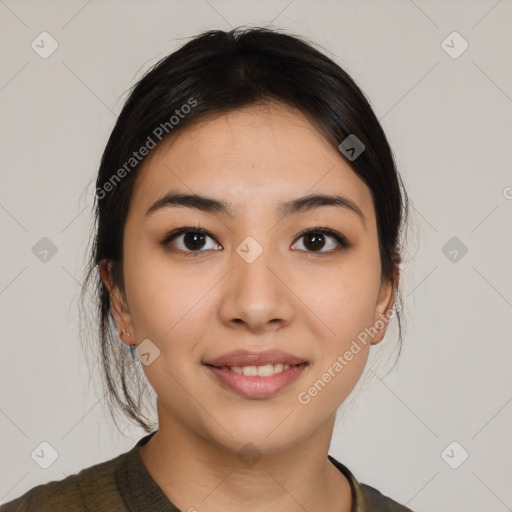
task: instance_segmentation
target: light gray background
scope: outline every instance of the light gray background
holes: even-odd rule
[[[338,421],[330,451],[362,480],[418,511],[503,511],[512,509],[511,427],[511,238],[512,178],[510,173],[512,24],[510,0],[452,1],[231,1],[219,0],[163,1],[26,1],[0,0],[2,64],[0,79],[2,161],[0,201],[1,249],[0,301],[2,333],[0,424],[2,431],[1,502],[11,500],[37,484],[59,479],[130,449],[144,433],[127,422],[123,438],[104,412],[101,386],[92,384],[79,344],[77,300],[83,273],[83,257],[91,222],[92,182],[105,144],[128,89],[150,65],[185,42],[181,39],[207,29],[269,24],[298,33],[322,45],[351,74],[367,94],[388,135],[413,204],[409,247],[403,278],[407,328],[401,360],[389,375],[377,368]],[[43,440],[51,444],[60,456],[48,469],[41,469],[30,456]],[[49,32],[60,46],[49,58],[43,60],[30,46],[43,30]],[[449,56],[441,42],[456,30],[470,46],[457,59]],[[46,264],[32,254],[32,247],[46,235],[59,250]],[[453,263],[441,250],[455,236],[468,248],[468,253]],[[448,466],[460,460],[461,447],[440,455],[455,440],[470,456],[457,470]],[[453,51],[460,49],[461,41],[447,40]],[[385,336],[388,349],[396,343],[393,335]]]

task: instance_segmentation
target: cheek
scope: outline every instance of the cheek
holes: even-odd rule
[[[301,292],[305,302],[314,313],[314,323],[320,326],[316,333],[317,344],[314,348],[314,356],[316,364],[312,367],[312,372],[297,398],[300,404],[306,405],[310,414],[315,414],[321,417],[329,414],[344,401],[356,384],[364,370],[370,350],[370,339],[366,331],[372,324],[378,292],[379,274],[366,262],[358,261],[338,268],[336,272],[316,273],[305,281]]]
[[[370,327],[373,320],[380,284],[380,263],[377,254],[372,254],[367,248],[355,251],[332,266],[322,265],[296,270],[302,277],[296,281],[297,285],[297,294],[314,314],[317,323],[321,328],[316,332],[326,342],[328,350],[340,350],[360,334],[365,328]]]
[[[353,339],[357,337],[361,331],[370,326],[372,321],[375,309],[376,294],[375,287],[372,282],[366,279],[356,278],[352,275],[342,279],[341,282],[331,287],[328,295],[325,299],[325,318],[333,332],[334,344],[338,346],[347,344]]]
[[[207,294],[217,281],[214,276],[202,273],[200,279],[192,264],[187,268],[170,264],[168,259],[158,251],[137,249],[125,260],[125,281],[131,315],[137,340],[148,338],[156,344],[162,352],[172,351],[174,355],[181,350],[189,353],[199,335],[199,327],[204,330],[205,324],[213,318]]]

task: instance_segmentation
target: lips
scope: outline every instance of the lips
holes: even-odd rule
[[[309,362],[294,355],[277,350],[269,350],[261,352],[236,351],[208,361],[203,363],[208,373],[214,377],[216,382],[226,389],[248,398],[255,399],[269,398],[279,393],[296,381],[307,369]]]
[[[211,360],[204,362],[204,364],[218,368],[228,367],[259,366],[270,364],[279,364],[293,366],[308,364],[308,361],[288,353],[283,352],[279,350],[268,350],[262,352],[240,351],[232,352]]]

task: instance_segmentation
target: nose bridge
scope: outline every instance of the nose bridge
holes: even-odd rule
[[[241,296],[243,293],[252,295],[256,298],[259,294],[267,300],[276,293],[275,287],[277,283],[273,282],[275,278],[268,268],[272,268],[272,259],[276,267],[275,252],[266,242],[265,247],[261,244],[252,236],[247,236],[236,248],[236,255],[233,255],[234,261],[234,270],[236,278],[237,295]]]
[[[273,320],[288,321],[291,313],[291,304],[282,280],[276,276],[282,266],[276,259],[277,251],[270,247],[265,247],[252,236],[248,236],[238,245],[233,253],[232,274],[229,287],[223,299],[222,313],[225,321],[241,320],[253,329],[260,328]],[[264,236],[267,242],[270,237]]]

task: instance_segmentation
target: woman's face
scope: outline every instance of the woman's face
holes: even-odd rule
[[[148,156],[136,180],[124,233],[124,255],[125,303],[114,294],[117,327],[132,333],[124,342],[148,340],[138,349],[146,376],[158,396],[160,426],[171,423],[236,452],[249,441],[263,453],[295,446],[329,423],[362,374],[371,344],[381,340],[386,328],[363,344],[360,336],[392,306],[392,285],[381,281],[376,218],[370,191],[334,147],[328,144],[300,112],[278,104],[269,106],[254,105],[184,129]],[[312,195],[340,196],[353,206],[325,205],[322,201],[304,202],[302,207],[280,207],[284,204]],[[189,201],[188,206],[159,201],[171,194],[193,194],[207,198],[210,202]],[[215,364],[242,367],[246,369],[214,369],[209,363],[239,350],[254,353]],[[268,356],[283,366],[268,366],[272,361],[250,359],[266,351],[282,351]],[[347,240],[348,247],[331,235],[319,233],[317,227],[328,228]],[[179,228],[186,228],[184,233],[167,236]],[[226,211],[214,204],[226,202]],[[293,356],[289,370],[283,365]],[[312,229],[312,235],[302,235],[303,231]],[[208,231],[202,238],[197,229]]]

